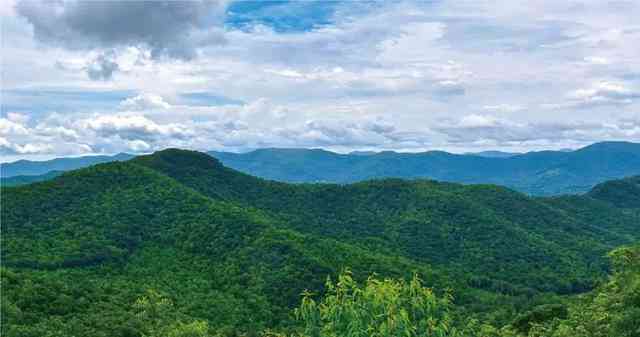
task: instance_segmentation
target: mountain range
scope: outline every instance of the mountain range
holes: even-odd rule
[[[116,161],[122,161],[130,159],[134,157],[134,155],[124,153],[120,153],[112,156],[106,155],[86,156],[62,158],[56,158],[51,160],[41,161],[19,160],[14,162],[1,164],[0,176],[4,178],[19,176],[34,176],[47,174],[51,175],[50,171],[67,171],[81,168],[101,163]]]
[[[488,183],[506,186],[527,194],[538,195],[553,195],[586,192],[600,182],[640,174],[640,144],[624,142],[605,142],[594,144],[574,151],[545,151],[520,154],[503,153],[475,154],[455,154],[439,151],[413,153],[381,152],[364,156],[360,155],[344,155],[321,150],[291,149],[262,149],[246,153],[208,152],[217,158],[225,165],[240,171],[264,178],[288,182],[321,182],[348,183],[379,178],[394,177],[407,179],[426,178],[467,184],[480,183]]]
[[[640,144],[624,142],[601,142],[573,151],[549,151],[531,152],[520,154],[494,151],[466,154],[455,154],[439,151],[417,153],[379,152],[355,152],[343,154],[317,149],[260,149],[245,153],[217,152],[211,150],[210,155],[218,159],[226,166],[248,174],[267,179],[293,183],[315,182],[344,184],[374,179],[388,178],[418,179],[423,178],[467,184],[477,184],[482,183],[502,185],[530,195],[545,196],[567,194],[585,193],[597,184],[609,180],[640,174]],[[12,185],[44,180],[56,175],[49,171],[65,171],[104,162],[129,159],[134,156],[126,153],[113,156],[96,156],[73,158],[61,158],[43,162],[21,161],[2,165],[2,183]],[[6,178],[18,176],[44,175],[39,177]]]
[[[291,311],[298,303],[304,289],[322,295],[325,280],[348,267],[360,281],[374,273],[383,277],[409,277],[415,273],[436,289],[455,288],[456,317],[477,317],[498,324],[511,322],[518,313],[535,305],[562,301],[561,296],[583,293],[595,287],[610,269],[604,254],[614,248],[640,239],[640,176],[601,183],[583,195],[532,197],[497,185],[466,185],[419,179],[410,181],[391,178],[347,184],[292,184],[257,178],[225,166],[221,161],[201,152],[170,149],[120,162],[106,163],[64,173],[50,180],[16,187],[2,187],[2,253],[3,314],[2,335],[36,335],[55,330],[62,336],[138,336],[141,330],[133,318],[134,302],[151,289],[173,298],[172,312],[206,320],[214,330],[223,335],[258,335],[261,331],[296,327]]]

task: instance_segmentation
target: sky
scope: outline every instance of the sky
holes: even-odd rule
[[[490,150],[518,151],[575,148],[602,140],[640,141],[640,1],[472,0],[435,1],[77,1],[69,0],[31,1],[7,0],[0,2],[2,86],[0,128],[0,155],[3,161],[117,152],[145,153],[169,147],[203,150],[243,151],[267,147],[323,148],[334,151],[371,150],[422,151],[437,149],[458,152]]]

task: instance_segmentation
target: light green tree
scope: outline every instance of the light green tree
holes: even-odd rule
[[[446,293],[438,297],[431,289],[423,287],[420,279],[416,276],[408,282],[400,280],[370,278],[361,286],[352,277],[351,272],[346,272],[339,276],[336,284],[328,280],[326,284],[327,293],[320,302],[316,302],[310,293],[305,293],[300,307],[294,311],[296,316],[303,323],[304,335],[310,337],[374,337],[393,336],[422,337],[433,336],[444,337],[463,336],[462,332],[453,327],[449,311],[452,297]]]
[[[137,299],[133,306],[137,317],[140,321],[143,329],[142,333],[144,337],[205,337],[210,336],[208,322],[195,320],[188,323],[181,321],[177,313],[171,300],[154,290],[150,289],[144,295]]]

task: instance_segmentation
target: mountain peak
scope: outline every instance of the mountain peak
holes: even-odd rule
[[[636,143],[621,141],[606,141],[604,142],[600,142],[589,145],[580,149],[576,150],[576,152],[590,152],[595,151],[599,152],[603,151],[624,152],[640,152],[640,144]]]
[[[200,169],[222,169],[224,167],[220,161],[205,153],[196,151],[173,148],[169,148],[167,149],[161,150],[148,155],[139,156],[133,159],[132,162],[138,164],[167,172],[186,171],[192,171]]]
[[[627,178],[609,181],[596,185],[588,194],[590,197],[611,203],[617,207],[626,208],[640,208],[640,176],[633,176]]]

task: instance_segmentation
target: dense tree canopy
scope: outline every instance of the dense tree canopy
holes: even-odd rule
[[[426,323],[449,337],[461,332],[466,336],[567,336],[592,327],[581,328],[581,324],[601,321],[599,313],[607,317],[605,332],[616,331],[621,336],[632,336],[637,322],[637,248],[613,250],[613,264],[608,264],[605,253],[638,240],[640,213],[634,204],[620,203],[626,193],[635,194],[633,179],[603,185],[584,197],[531,198],[507,189],[488,185],[468,186],[430,181],[379,180],[349,185],[292,185],[258,179],[229,169],[207,155],[189,151],[169,150],[127,161],[104,164],[62,174],[52,180],[19,187],[2,187],[2,336],[205,336],[210,335],[311,334],[314,330],[340,336],[345,321],[381,329],[401,329],[398,322],[418,333]],[[342,307],[358,320],[334,314]],[[602,283],[610,269],[616,271],[609,282]],[[388,315],[386,320],[372,314],[377,312]],[[324,283],[328,276],[339,283]],[[340,275],[348,267],[352,273]]]

